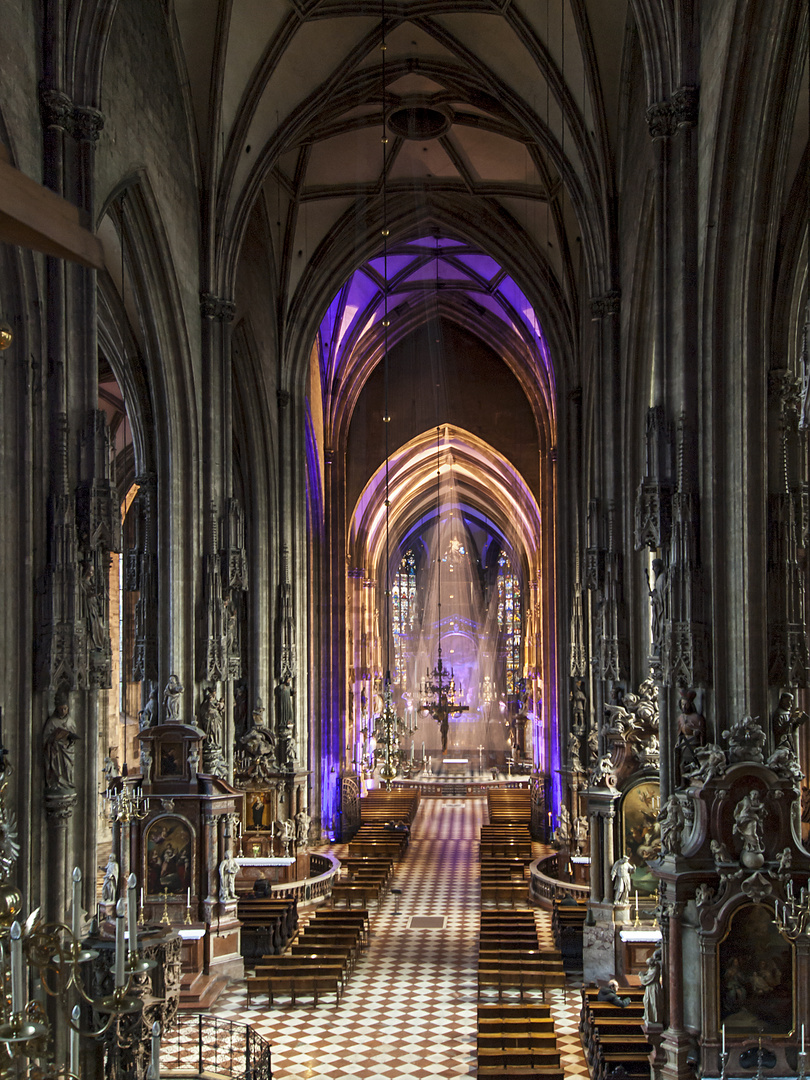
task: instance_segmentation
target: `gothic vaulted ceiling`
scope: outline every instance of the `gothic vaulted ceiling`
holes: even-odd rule
[[[401,217],[400,240],[416,234],[411,213],[466,229],[470,241],[508,235],[516,259],[531,265],[573,323],[581,258],[593,293],[609,286],[612,141],[617,115],[627,0],[387,0],[384,6],[386,50],[381,50],[381,0],[175,0],[176,19],[203,168],[216,197],[210,208],[211,261],[230,274],[252,209],[261,205],[272,240],[280,312],[291,312],[319,262],[347,260],[341,280],[379,248],[380,199],[385,168],[393,237]],[[388,144],[381,144],[383,114],[388,118]]]

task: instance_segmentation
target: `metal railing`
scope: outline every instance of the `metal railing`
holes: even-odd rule
[[[199,1077],[211,1074],[230,1077],[234,1080],[272,1080],[270,1044],[248,1025],[236,1023],[209,1014],[181,1013],[172,1027],[161,1039],[161,1074],[166,1076]]]

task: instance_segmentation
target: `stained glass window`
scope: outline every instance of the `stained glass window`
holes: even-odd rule
[[[506,691],[508,696],[517,695],[520,676],[520,653],[522,622],[520,583],[518,576],[513,572],[510,559],[503,550],[498,557],[498,625],[501,632],[505,656]]]
[[[416,607],[416,556],[413,550],[407,550],[403,556],[394,580],[392,592],[392,613],[394,648],[394,664],[393,681],[402,685],[405,679],[406,659],[408,639],[413,626]]]

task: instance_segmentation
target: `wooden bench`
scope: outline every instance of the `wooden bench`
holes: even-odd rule
[[[330,907],[335,908],[340,902],[350,909],[356,901],[360,907],[365,907],[372,899],[379,907],[382,890],[382,884],[365,882],[366,883],[348,884],[341,883],[333,885],[330,895]]]
[[[333,974],[321,968],[316,972],[293,969],[279,974],[250,976],[246,979],[247,995],[247,1006],[251,1007],[252,998],[262,994],[266,994],[269,1006],[273,1007],[276,996],[289,995],[292,1006],[296,1004],[299,997],[311,994],[314,998],[314,1005],[317,1006],[320,995],[335,993],[337,1006],[342,988],[342,982]]]

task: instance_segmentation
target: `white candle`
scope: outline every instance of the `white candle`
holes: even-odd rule
[[[118,900],[116,907],[116,933],[115,956],[115,966],[114,975],[116,988],[123,988],[125,984],[124,968],[125,962],[124,917],[124,909],[125,907],[123,898]]]
[[[190,886],[187,890],[187,908],[190,908],[190,903],[191,895]]]
[[[79,941],[81,934],[81,887],[82,875],[79,867],[75,867],[72,874],[72,913],[71,926],[72,934],[75,940]]]
[[[144,891],[142,886],[140,889],[140,905],[141,911],[143,910],[144,902]]]
[[[69,1070],[73,1077],[79,1077],[79,1051],[80,1043],[79,1026],[81,1009],[79,1005],[75,1005],[73,1009],[71,1015],[73,1023],[70,1028],[69,1045]]]
[[[639,905],[638,900],[638,892],[636,888],[635,893],[635,908],[636,916],[638,916]]]
[[[161,1030],[159,1022],[155,1021],[152,1026],[151,1033],[151,1056],[149,1072],[149,1080],[160,1080],[160,1038]]]
[[[12,1013],[21,1013],[24,1008],[23,992],[24,988],[23,958],[22,949],[22,929],[19,922],[15,921],[12,925],[10,933],[11,941],[11,981]]]
[[[722,1053],[725,1054],[725,1024],[723,1024],[722,1027]]]
[[[801,1037],[801,1052],[804,1056],[805,1050],[805,1025],[803,1022],[802,1026]]]
[[[127,879],[128,887],[127,907],[129,940],[129,949],[130,953],[136,953],[138,948],[137,935],[137,904],[136,900],[137,880],[135,874],[131,873]]]

